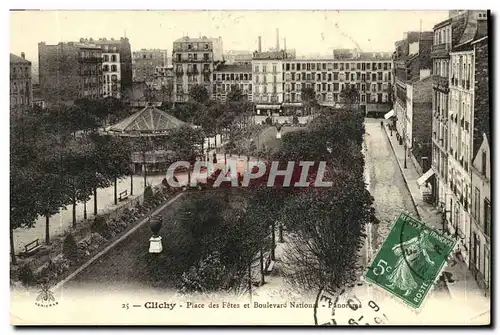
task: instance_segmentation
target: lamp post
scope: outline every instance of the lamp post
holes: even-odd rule
[[[407,166],[407,150],[406,133],[406,126],[405,126],[403,134],[404,148],[404,167],[406,170]]]

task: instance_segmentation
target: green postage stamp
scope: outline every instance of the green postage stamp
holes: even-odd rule
[[[412,307],[418,309],[439,275],[445,263],[448,256],[455,247],[456,241],[450,237],[428,227],[423,223],[405,214],[401,214],[398,218],[366,273],[365,278],[367,282],[377,285],[403,300]]]

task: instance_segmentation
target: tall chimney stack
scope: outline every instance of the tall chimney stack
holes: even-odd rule
[[[278,51],[280,50],[279,45],[279,28],[276,28],[276,50]]]
[[[23,52],[21,52],[21,56],[24,60],[25,58],[25,53]]]
[[[284,39],[284,49],[286,52],[286,36]]]
[[[258,51],[259,53],[262,52],[262,39],[260,35],[258,38]]]

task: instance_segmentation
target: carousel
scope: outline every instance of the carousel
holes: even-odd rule
[[[129,137],[135,149],[131,156],[132,165],[134,174],[144,174],[147,170],[148,174],[165,172],[173,160],[175,156],[174,152],[166,148],[167,137],[174,130],[188,124],[157,108],[150,103],[146,107],[130,116],[118,123],[107,128],[106,131],[109,135]]]

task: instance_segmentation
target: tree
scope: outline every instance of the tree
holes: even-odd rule
[[[196,157],[200,155],[197,146],[204,141],[205,136],[202,129],[196,128],[196,129],[189,125],[185,125],[175,130],[166,137],[166,146],[175,152],[178,159],[181,160],[190,162],[192,165],[196,161]],[[191,169],[188,169],[188,185],[191,181]]]
[[[231,103],[232,102],[238,102],[243,101],[244,97],[243,98],[243,94],[239,86],[237,85],[232,85],[230,90],[227,94],[226,100]]]
[[[343,105],[343,108],[354,112],[358,111],[359,107],[359,92],[356,88],[355,86],[348,86],[341,91],[340,96],[340,100]]]
[[[172,101],[173,87],[173,82],[169,81],[166,84],[161,86],[162,102],[163,103]]]
[[[189,92],[190,99],[191,99],[196,102],[203,104],[207,103],[209,100],[209,94],[207,90],[203,85],[196,84],[191,87],[191,88]]]
[[[308,115],[309,114],[310,115],[314,109],[318,107],[318,104],[316,98],[316,94],[313,88],[311,87],[302,87],[301,92],[301,97],[302,101]]]

